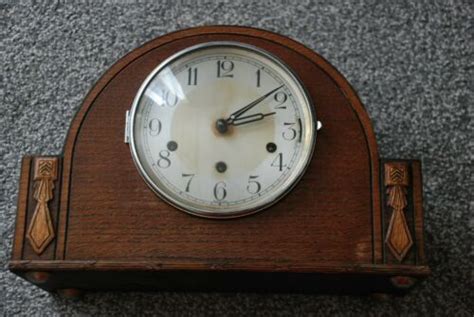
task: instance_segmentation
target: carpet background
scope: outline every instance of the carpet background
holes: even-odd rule
[[[68,315],[92,316],[105,315],[258,315],[264,316],[287,315],[386,315],[473,316],[473,195],[473,65],[473,26],[474,6],[472,1],[396,1],[392,2],[308,1],[185,1],[181,3],[142,1],[110,1],[99,4],[92,1],[50,1],[45,4],[25,1],[0,0],[0,81],[0,181],[0,229],[1,233],[0,310],[4,315],[45,316]],[[426,250],[433,275],[406,297],[379,303],[366,297],[281,294],[161,293],[106,293],[88,294],[82,301],[70,302],[36,288],[6,270],[12,244],[21,157],[26,154],[60,154],[73,115],[87,92],[104,71],[126,53],[147,41],[171,31],[193,26],[211,24],[236,24],[269,29],[298,40],[321,54],[342,72],[358,92],[373,121],[382,157],[421,158],[423,166]]]

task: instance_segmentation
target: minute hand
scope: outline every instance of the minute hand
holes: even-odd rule
[[[231,123],[237,118],[255,106],[261,102],[266,98],[284,86],[282,85],[276,88],[247,105],[231,114],[227,120],[228,123]]]

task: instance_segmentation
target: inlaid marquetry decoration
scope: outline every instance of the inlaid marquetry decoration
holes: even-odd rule
[[[409,185],[408,165],[403,162],[392,162],[385,164],[385,185],[387,188],[387,205],[392,208],[392,213],[388,228],[385,242],[388,246],[391,252],[398,261],[402,261],[413,244],[413,241],[408,226],[404,211],[407,206],[407,188]]]
[[[54,189],[54,184],[57,178],[58,162],[58,158],[41,157],[34,160],[34,179],[35,183],[34,198],[36,201],[36,207],[27,232],[27,237],[33,249],[37,254],[41,254],[55,237],[50,211],[48,207],[48,202],[53,199]]]

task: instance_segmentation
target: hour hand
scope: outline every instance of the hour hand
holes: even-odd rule
[[[236,118],[230,123],[235,126],[241,125],[257,121],[263,120],[265,117],[270,116],[275,114],[277,112],[272,112],[264,114],[262,113],[261,113],[250,115]]]

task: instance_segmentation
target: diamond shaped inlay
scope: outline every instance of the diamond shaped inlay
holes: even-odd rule
[[[396,209],[398,210],[394,210],[387,237],[386,242],[394,256],[401,262],[411,247],[413,243],[407,224],[403,211]]]
[[[34,197],[37,202],[37,204],[27,232],[27,237],[32,247],[37,254],[41,254],[46,248],[50,242],[54,239],[55,235],[50,213],[48,206],[48,202],[53,198],[54,182],[57,178],[57,158],[37,158],[35,161],[34,174],[35,186]]]
[[[407,187],[409,183],[408,167],[406,163],[400,162],[395,163],[387,163],[385,166],[385,184],[387,188],[388,199],[387,203],[393,210],[389,225],[385,242],[388,246],[390,250],[397,260],[401,262],[408,252],[413,244],[413,242],[407,223],[404,213],[404,210],[407,205]]]

